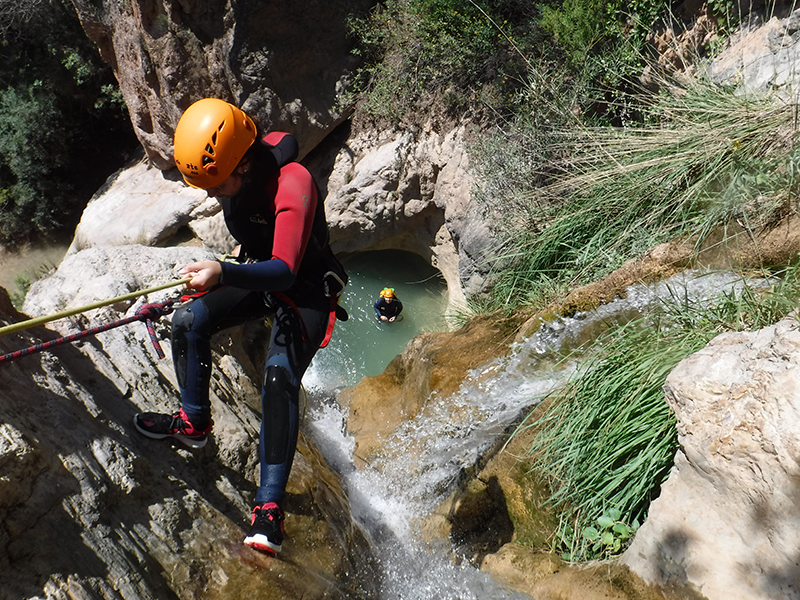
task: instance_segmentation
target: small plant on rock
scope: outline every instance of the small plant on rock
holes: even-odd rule
[[[585,527],[582,531],[582,537],[590,543],[587,554],[599,558],[609,558],[614,555],[620,554],[627,546],[640,525],[636,518],[631,525],[621,520],[623,514],[619,509],[611,508],[598,517],[595,525]]]

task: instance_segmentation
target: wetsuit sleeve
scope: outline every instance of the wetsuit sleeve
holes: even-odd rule
[[[285,262],[279,259],[271,260],[248,264],[221,262],[222,270],[221,284],[246,289],[269,291],[282,291],[288,289],[294,283],[295,275]]]
[[[275,201],[276,221],[272,257],[283,260],[293,272],[297,273],[310,237],[318,199],[316,185],[310,173],[300,163],[291,163],[281,169]]]
[[[380,309],[381,301],[383,299],[378,299],[373,305],[373,307],[378,317],[382,316],[381,315],[381,311]]]
[[[275,229],[272,252],[272,260],[246,264],[222,263],[222,284],[247,289],[269,291],[280,291],[288,289],[293,284],[310,238],[317,201],[317,188],[311,175],[300,163],[290,163],[281,169],[278,179],[274,202],[275,218]]]

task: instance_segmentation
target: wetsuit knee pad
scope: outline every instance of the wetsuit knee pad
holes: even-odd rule
[[[297,424],[292,422],[297,418],[297,404],[298,390],[292,383],[289,373],[283,366],[273,365],[268,365],[265,370],[262,391],[262,417],[263,451],[266,462],[273,464],[283,463],[287,457],[289,440],[293,438],[292,430]]]
[[[175,311],[171,323],[171,335],[173,358],[176,374],[180,388],[184,390],[187,386],[187,379],[189,344],[188,336],[206,321],[207,310],[201,301],[196,301],[188,306]]]
[[[185,307],[177,310],[174,314],[172,320],[172,333],[173,337],[177,334],[184,334],[190,330],[194,321],[194,313],[191,307]]]

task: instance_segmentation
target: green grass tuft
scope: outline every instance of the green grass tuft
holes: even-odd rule
[[[519,180],[519,171],[506,171],[479,153],[474,154],[484,189],[482,197],[487,208],[499,215],[513,215],[513,219],[499,219],[506,246],[493,261],[495,285],[492,294],[495,306],[543,305],[554,299],[551,292],[573,288],[599,279],[660,243],[695,235],[698,245],[716,228],[734,223],[754,230],[797,208],[793,199],[800,190],[800,156],[796,148],[797,127],[796,106],[772,96],[754,98],[737,94],[733,89],[707,84],[680,87],[665,84],[658,96],[643,92],[634,99],[643,121],[636,127],[597,127],[575,122],[521,131],[517,137],[540,140],[531,147],[548,147],[548,155],[532,153],[527,164],[528,180],[541,184],[499,194],[496,180]],[[525,164],[523,156],[515,159],[514,164]]]

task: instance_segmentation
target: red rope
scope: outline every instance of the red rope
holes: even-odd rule
[[[12,361],[18,358],[63,344],[68,343],[136,321],[145,321],[148,333],[159,358],[164,358],[164,354],[156,335],[153,322],[159,320],[161,316],[171,313],[174,300],[169,299],[163,302],[151,303],[141,306],[133,316],[114,321],[108,324],[98,326],[67,336],[59,338],[0,356],[0,364]]]

